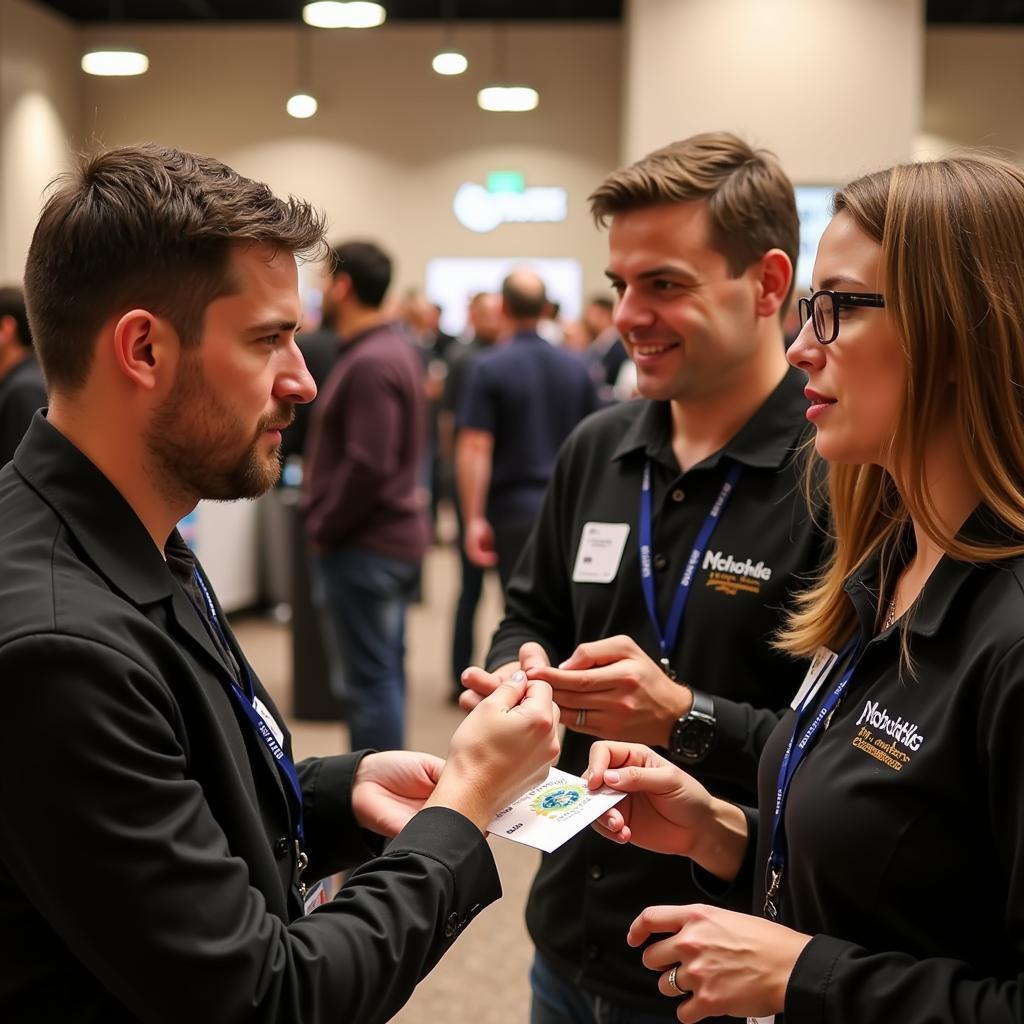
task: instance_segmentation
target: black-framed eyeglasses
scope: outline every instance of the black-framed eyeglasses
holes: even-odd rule
[[[845,307],[874,308],[885,308],[884,296],[876,293],[845,292],[829,290],[818,290],[808,297],[798,299],[798,309],[801,328],[811,319],[815,336],[821,344],[826,345],[834,341],[839,334],[839,310]]]

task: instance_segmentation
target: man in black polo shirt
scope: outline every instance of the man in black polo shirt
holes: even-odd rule
[[[581,774],[596,737],[640,741],[663,748],[716,792],[735,800],[753,802],[758,753],[805,669],[771,648],[771,636],[800,577],[817,567],[823,539],[807,512],[800,485],[802,465],[795,455],[806,429],[803,381],[785,362],[781,321],[791,290],[799,233],[792,186],[773,156],[727,134],[705,134],[675,143],[612,175],[590,197],[596,220],[610,223],[609,277],[616,294],[615,323],[637,367],[639,392],[646,398],[595,413],[574,432],[560,453],[538,523],[507,590],[507,611],[483,669],[466,670],[466,708],[519,665],[553,684],[566,734],[560,767]],[[589,829],[543,861],[528,903],[527,922],[538,952],[532,975],[534,1024],[603,1019],[609,1011],[624,1022],[675,1021],[675,1002],[660,995],[625,936],[630,922],[646,905],[709,901],[678,860],[607,842]]]
[[[560,446],[579,421],[600,406],[597,393],[583,360],[570,353],[554,347],[537,333],[538,323],[547,303],[544,282],[531,270],[521,269],[508,274],[502,286],[502,307],[512,333],[511,343],[481,356],[472,368],[457,417],[456,480],[465,528],[464,543],[467,558],[479,567],[497,566],[503,587],[507,584],[512,570],[536,519]]]

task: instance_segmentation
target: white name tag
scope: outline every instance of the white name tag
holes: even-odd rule
[[[829,674],[837,659],[837,654],[823,646],[816,651],[802,683],[792,701],[790,707],[797,711],[803,703],[816,693]]]
[[[763,1017],[748,1017],[747,1020],[748,1024],[774,1024],[775,1020],[775,1015]]]
[[[283,732],[268,708],[258,697],[254,696],[253,701],[253,705],[256,710],[272,733],[279,744],[283,746],[284,738]]]
[[[572,577],[573,582],[606,583],[612,582],[617,574],[630,528],[629,523],[614,523],[586,522],[583,527]]]

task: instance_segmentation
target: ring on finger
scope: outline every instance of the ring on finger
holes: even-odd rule
[[[576,727],[584,727],[586,722],[586,717],[587,713],[586,709],[577,709],[575,724]]]
[[[684,990],[680,989],[677,983],[677,972],[682,965],[677,963],[669,971],[667,977],[667,986],[671,989],[673,994],[681,996],[685,995]]]

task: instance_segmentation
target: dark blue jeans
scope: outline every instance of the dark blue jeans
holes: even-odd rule
[[[354,547],[343,547],[311,558],[312,589],[330,666],[331,688],[337,698],[350,709],[348,720],[352,749],[400,749],[404,746],[405,642],[406,609],[419,581],[420,564],[406,562]]]
[[[661,1014],[613,1002],[604,996],[583,990],[560,977],[537,952],[530,973],[532,995],[530,1024],[678,1024],[678,1020],[672,1011]],[[652,972],[652,992],[658,976]]]

